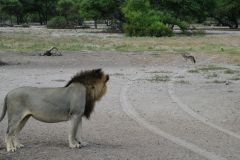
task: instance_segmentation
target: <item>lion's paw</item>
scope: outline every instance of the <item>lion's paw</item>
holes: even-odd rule
[[[7,152],[14,152],[18,149],[16,147],[7,147]]]
[[[69,144],[69,147],[72,148],[81,148],[81,144],[77,143],[73,144]]]

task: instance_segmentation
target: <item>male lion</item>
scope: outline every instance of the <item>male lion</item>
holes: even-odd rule
[[[69,146],[72,148],[79,148],[84,145],[81,139],[82,121],[82,117],[85,116],[88,120],[95,106],[95,102],[100,100],[102,96],[106,93],[106,84],[109,79],[109,75],[105,74],[101,69],[95,69],[97,70],[84,71],[77,74],[63,87],[59,88],[47,88],[25,87],[18,88],[11,91],[6,95],[2,114],[0,118],[0,122],[4,117],[7,111],[8,115],[8,126],[6,136],[6,145],[7,151],[15,151],[19,148],[24,146],[18,142],[17,137],[19,133],[26,123],[31,116],[38,120],[43,122],[52,123],[71,120],[71,127],[69,135]],[[80,135],[77,140],[76,135],[79,129]]]

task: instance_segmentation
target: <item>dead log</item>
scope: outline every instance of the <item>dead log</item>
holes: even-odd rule
[[[50,49],[46,51],[42,54],[39,55],[41,56],[62,56],[62,53],[56,48],[58,47],[51,47]]]
[[[0,66],[8,65],[8,63],[4,62],[0,59]]]

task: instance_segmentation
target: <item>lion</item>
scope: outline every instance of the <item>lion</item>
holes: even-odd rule
[[[0,118],[0,121],[2,121],[7,111],[8,117],[8,124],[5,141],[6,143],[6,148],[8,152],[11,151],[13,152],[20,148],[24,146],[18,141],[17,136],[24,126],[29,118],[32,117],[40,121],[48,123],[53,123],[65,121],[70,121],[71,123],[70,132],[68,138],[70,148],[79,148],[85,145],[81,138],[82,124],[82,117],[89,119],[91,114],[94,110],[95,102],[100,100],[103,97],[107,90],[107,83],[109,79],[109,75],[104,73],[101,69],[95,69],[93,70],[83,71],[76,74],[64,87],[56,88],[48,88],[26,87],[21,87],[13,90],[8,93],[5,98],[4,103],[2,114]],[[76,137],[78,131],[80,133],[79,137]]]

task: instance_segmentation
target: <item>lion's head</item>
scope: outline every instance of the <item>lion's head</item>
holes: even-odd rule
[[[100,100],[106,92],[107,90],[106,82],[107,83],[109,79],[109,75],[104,73],[102,70],[103,69],[93,69],[95,70],[90,70],[81,72],[76,74],[65,86],[66,87],[73,83],[79,83],[83,84],[86,88],[86,103],[84,112],[84,116],[87,118],[89,118],[94,108],[95,102]]]

